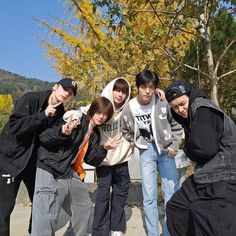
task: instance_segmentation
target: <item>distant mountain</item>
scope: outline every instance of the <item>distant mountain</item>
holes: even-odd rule
[[[13,94],[17,96],[21,95],[24,93],[31,91],[40,91],[44,90],[51,89],[54,83],[40,80],[38,79],[33,78],[29,78],[1,69],[0,70],[0,94]]]

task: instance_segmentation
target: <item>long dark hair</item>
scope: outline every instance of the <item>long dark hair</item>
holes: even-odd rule
[[[90,107],[87,113],[89,121],[95,113],[103,113],[107,115],[107,118],[105,122],[109,120],[110,120],[113,115],[113,106],[109,99],[108,99],[104,97],[99,97],[95,99],[90,106]]]

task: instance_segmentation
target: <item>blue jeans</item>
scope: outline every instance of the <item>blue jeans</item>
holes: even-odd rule
[[[145,220],[148,232],[148,236],[159,236],[159,223],[157,199],[158,195],[157,192],[157,168],[160,174],[161,180],[161,187],[164,194],[164,200],[165,206],[171,197],[178,189],[178,179],[176,167],[174,159],[167,156],[167,152],[163,151],[159,156],[155,143],[151,142],[147,150],[140,150],[140,167],[142,182],[143,203],[144,207]],[[167,229],[166,222],[166,218],[165,220],[163,234],[164,236],[168,236],[170,235]]]

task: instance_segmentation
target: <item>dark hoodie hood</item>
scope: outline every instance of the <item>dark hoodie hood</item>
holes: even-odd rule
[[[198,97],[202,97],[207,98],[207,97],[204,91],[203,90],[191,88],[190,94],[188,95],[189,97],[189,105],[188,114],[188,118],[185,118],[179,115],[171,108],[171,112],[174,119],[180,124],[181,124],[185,131],[187,131],[189,129],[190,113],[190,108],[194,100]]]

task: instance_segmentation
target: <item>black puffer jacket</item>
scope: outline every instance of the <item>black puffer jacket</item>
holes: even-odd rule
[[[82,142],[87,131],[89,122],[88,123],[86,115],[82,115],[81,124],[74,130],[70,136],[64,135],[61,132],[61,128],[65,121],[60,120],[55,126],[46,130],[40,135],[40,139],[41,145],[38,151],[39,158],[37,166],[51,173],[57,178],[64,176],[71,165],[71,163],[78,151],[79,146]],[[93,166],[98,166],[103,160],[107,154],[107,150],[100,144],[100,135],[98,129],[95,127],[91,136],[89,140],[89,146],[84,159],[85,162]]]
[[[31,92],[27,93],[20,98],[16,103],[13,111],[10,117],[8,122],[4,128],[0,136],[0,173],[9,174],[13,177],[16,177],[29,163],[32,167],[36,168],[36,161],[37,159],[36,152],[38,145],[38,135],[44,130],[48,127],[49,123],[53,123],[61,117],[62,117],[64,113],[64,109],[63,105],[58,106],[56,115],[52,118],[48,119],[45,114],[44,110],[45,110],[48,104],[48,99],[52,91],[44,91],[42,92]]]

